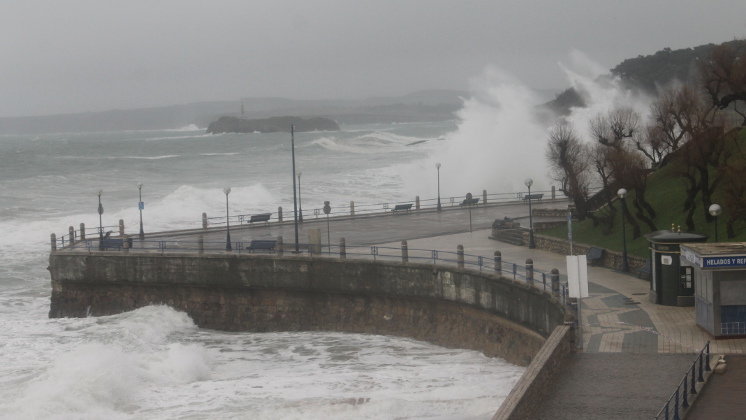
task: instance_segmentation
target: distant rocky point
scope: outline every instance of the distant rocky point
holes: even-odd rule
[[[290,132],[290,128],[291,124],[295,126],[295,131],[299,132],[316,131],[337,131],[341,129],[334,120],[322,117],[304,118],[289,116],[274,117],[261,119],[243,119],[236,117],[224,116],[215,121],[210,123],[207,129],[207,133],[250,133],[257,132],[261,133],[284,132]]]

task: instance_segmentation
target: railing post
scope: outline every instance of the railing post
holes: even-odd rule
[[[408,245],[406,240],[402,240],[401,242],[402,262],[407,264],[408,260]]]
[[[710,356],[710,343],[709,340],[706,344],[705,349],[706,349],[705,360],[705,371],[711,371],[710,362],[709,364]]]
[[[57,251],[56,234],[53,233],[50,235],[51,249],[53,251]]]
[[[354,201],[350,201],[350,215],[353,216],[355,215],[355,206]]]
[[[129,243],[129,236],[127,235],[123,235],[123,240],[122,247],[124,251],[124,252],[128,252],[130,248]]]
[[[674,420],[680,420],[679,411],[679,389],[678,386],[675,392],[674,409]]]
[[[559,270],[555,268],[553,268],[550,272],[552,294],[555,296],[559,297],[560,293],[560,279]]]
[[[204,239],[203,235],[199,235],[198,240],[198,253],[200,254],[204,253]]]
[[[552,186],[551,189],[551,199],[554,200],[555,200],[556,196],[555,186]]]
[[[483,205],[486,205],[487,203],[487,192],[485,188],[483,191]]]
[[[685,376],[683,384],[682,402],[682,406],[683,408],[687,408],[689,407],[688,398],[688,385],[687,381],[688,377],[688,372]]]
[[[202,228],[207,231],[208,225],[207,215],[204,211],[202,214]]]
[[[344,237],[341,237],[339,243],[340,260],[341,259],[343,260],[346,259],[346,241]]]
[[[691,373],[691,389],[690,393],[693,394],[697,394],[696,387],[695,371],[696,359],[694,364],[692,364]]]
[[[278,206],[277,214],[278,216],[278,222],[283,222],[283,211],[281,206]]]
[[[703,371],[703,355],[701,351],[698,358],[699,360],[698,378],[698,382],[704,382]]]
[[[72,245],[74,244],[75,240],[75,230],[73,226],[69,226],[69,244]]]
[[[282,256],[284,253],[284,245],[283,236],[279,235],[281,236],[277,236],[276,241],[276,251],[279,256]]]
[[[494,252],[494,269],[496,272],[501,274],[502,269],[502,265],[501,250],[500,252],[499,250]]]
[[[526,279],[529,285],[533,285],[534,281],[534,276],[533,261],[531,258],[527,258],[525,263]]]
[[[80,223],[80,230],[79,228],[80,235],[80,239],[81,241],[85,240],[85,225],[84,223]]]
[[[514,262],[512,265],[512,270],[513,278],[515,281],[517,274],[517,266]]]
[[[125,229],[124,224],[124,223],[123,219],[119,219],[119,237],[124,236]]]
[[[458,245],[457,248],[457,264],[459,269],[463,269],[464,267],[464,249],[463,245]]]
[[[420,210],[420,198],[418,194],[415,198],[415,208],[416,210]]]

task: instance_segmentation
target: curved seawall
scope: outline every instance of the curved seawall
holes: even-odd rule
[[[527,285],[491,273],[422,264],[320,258],[222,254],[158,254],[132,251],[113,254],[109,252],[78,252],[67,250],[52,252],[49,265],[52,281],[51,317],[102,315],[118,313],[151,304],[166,304],[189,314],[200,327],[239,331],[336,331],[404,336],[446,346],[479,350],[490,356],[499,356],[519,365],[529,365],[555,326],[563,324],[565,313],[561,304],[549,294]]]

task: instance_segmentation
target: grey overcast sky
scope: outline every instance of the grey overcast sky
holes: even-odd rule
[[[540,0],[445,1],[433,0],[386,0],[364,1],[342,0],[257,1],[241,0],[1,0],[0,13],[0,116],[19,116],[153,106],[211,100],[232,100],[248,96],[275,96],[310,99],[396,95],[429,88],[467,89],[470,79],[480,74],[487,65],[498,66],[534,88],[562,88],[567,85],[556,64],[577,48],[608,69],[625,58],[652,53],[667,46],[674,49],[746,37],[746,0]]]

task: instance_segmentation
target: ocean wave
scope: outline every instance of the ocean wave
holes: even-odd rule
[[[170,129],[166,129],[162,131],[177,132],[200,131],[204,131],[204,129],[199,127],[195,124],[188,124],[188,125],[178,128]]]
[[[332,151],[352,153],[375,153],[410,150],[412,146],[429,143],[428,142],[436,139],[401,135],[383,131],[374,131],[351,138],[341,138],[332,136],[328,137],[322,137],[313,141],[311,145],[322,147],[328,150]]]

